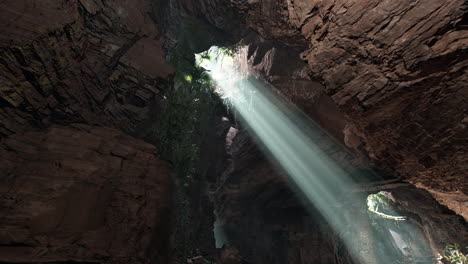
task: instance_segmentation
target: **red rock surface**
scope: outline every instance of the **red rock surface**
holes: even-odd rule
[[[352,1],[256,0],[230,0],[232,6],[215,0],[195,0],[185,6],[184,12],[197,16],[203,16],[218,29],[240,38],[238,32],[231,29],[236,22],[239,28],[246,27],[259,33],[269,44],[251,44],[248,51],[249,66],[254,72],[270,81],[277,89],[297,103],[331,133],[360,156],[366,157],[368,165],[388,175],[399,177],[431,192],[439,201],[467,219],[468,187],[467,119],[465,111],[468,107],[467,50],[468,41],[467,2],[462,0],[440,1],[436,0],[424,1],[403,0],[397,1],[356,0]],[[224,20],[231,7],[236,7],[244,20],[228,23]],[[308,67],[299,67],[293,57],[302,58]]]
[[[284,95],[297,103],[346,146],[367,159],[367,164],[386,176],[403,179],[431,192],[438,201],[466,218],[468,178],[466,165],[468,161],[466,141],[468,133],[466,124],[467,94],[467,1],[456,0],[446,1],[369,1],[231,0],[232,4],[242,13],[246,25],[272,44],[250,43],[247,57],[250,70],[269,81]],[[218,215],[243,255],[260,263],[306,263],[313,260],[319,263],[347,262],[336,258],[343,255],[339,245],[325,225],[307,216],[289,192],[276,168],[261,160],[254,147],[240,146],[231,168],[218,179],[219,189],[215,200]],[[466,244],[466,226],[460,218],[436,203],[427,193],[404,183],[392,185],[403,197],[401,207],[410,214],[419,215],[418,226],[429,236],[439,240],[435,247],[439,250],[449,241],[458,240]],[[223,10],[231,8],[215,0],[191,0],[186,12],[204,16],[218,29],[230,33],[229,27],[218,14],[209,10]],[[297,60],[291,59],[286,55],[302,58],[306,65],[297,68]],[[362,179],[369,175],[355,175]],[[434,227],[444,222],[447,226]],[[365,207],[358,209],[365,214]],[[368,217],[361,215],[361,220]]]
[[[53,262],[128,263],[167,262],[171,244],[170,176],[167,164],[159,159],[155,147],[123,133],[137,134],[149,126],[159,113],[164,91],[170,87],[173,70],[165,61],[157,24],[151,14],[158,3],[145,0],[129,1],[106,1],[96,0],[54,1],[0,1],[0,161],[0,262],[31,263]]]
[[[169,246],[169,232],[168,223],[170,200],[170,175],[166,163],[158,159],[155,147],[140,140],[133,138],[113,129],[76,124],[67,127],[55,126],[43,132],[29,132],[8,137],[0,146],[0,205],[0,262],[20,263],[43,262],[65,262],[70,261],[100,263],[146,263],[150,257],[159,263],[163,263]]]
[[[326,222],[308,201],[300,196],[286,174],[281,172],[277,165],[264,158],[243,129],[234,138],[230,147],[232,162],[227,171],[220,176],[214,197],[216,213],[220,224],[218,228],[224,232],[228,243],[239,249],[242,256],[249,263],[267,263],[278,264],[315,263],[319,264],[342,263],[352,263],[348,251],[349,245],[345,246]],[[363,195],[359,198],[342,201],[338,208],[348,208],[346,220],[339,224],[347,226],[346,234],[352,234],[353,244],[369,263],[379,263],[377,249],[382,241],[391,240],[387,228],[400,232],[405,229],[394,228],[391,224],[375,226],[369,216],[366,200],[367,195],[383,190],[392,193],[396,202],[394,209],[409,218],[408,222],[413,225],[410,231],[401,233],[414,237],[409,249],[413,254],[413,259],[420,260],[431,257],[431,251],[440,253],[448,243],[466,244],[468,240],[468,227],[463,219],[441,205],[425,190],[417,189],[410,183],[390,181],[375,182],[371,184],[359,184],[349,189],[349,193]],[[348,167],[348,172],[357,179],[372,179],[373,175],[366,171]],[[429,241],[429,247],[424,250],[422,246],[417,244],[422,241]],[[337,148],[328,150],[332,153],[338,153],[343,151]],[[324,146],[331,144],[324,140],[320,140]],[[378,237],[381,231],[388,233],[382,237]],[[421,238],[417,235],[421,233],[425,234]]]
[[[467,2],[460,0],[440,1],[436,0],[426,1],[403,0],[399,1],[379,1],[373,0],[357,1],[309,1],[299,0],[269,1],[265,0],[253,1],[231,0],[243,12],[247,26],[262,34],[263,38],[277,41],[298,52],[303,60],[308,63],[308,72],[312,79],[322,83],[326,95],[330,97],[346,119],[343,131],[346,145],[367,156],[372,166],[398,176],[433,192],[438,200],[468,219],[465,209],[468,203],[468,149],[466,145],[468,132],[466,110],[468,106],[468,63],[467,49],[468,45]],[[271,76],[272,65],[261,63],[266,77]],[[311,87],[303,92],[298,88],[295,97],[308,97]],[[304,108],[317,103],[313,100],[305,100],[301,104]],[[284,67],[292,66],[285,62]],[[273,60],[266,58],[266,63]],[[296,87],[301,87],[300,81]]]
[[[160,160],[155,147],[123,133],[136,134],[150,126],[157,115],[163,98],[163,91],[169,89],[173,69],[165,61],[157,24],[151,14],[157,3],[146,0],[126,1],[77,0],[73,1],[63,0],[56,1],[9,0],[0,2],[0,133],[0,262],[31,263],[53,262],[128,263],[167,262],[171,245],[170,176],[167,164]]]
[[[83,122],[117,128],[132,134],[154,115],[163,98],[162,92],[169,87],[168,78],[173,70],[164,60],[162,46],[156,23],[149,14],[156,4],[146,0],[101,2],[100,0],[62,1],[1,1],[0,6],[0,28],[2,32],[0,39],[0,136],[46,127],[54,123],[66,124],[74,122]]]
[[[169,250],[168,204],[169,176],[165,164],[158,159],[155,148],[123,133],[140,134],[159,113],[164,90],[169,88],[173,70],[163,59],[163,41],[177,44],[179,35],[192,50],[200,51],[215,43],[225,43],[240,38],[250,28],[275,45],[265,48],[261,45],[251,46],[249,61],[251,68],[275,85],[348,147],[366,158],[369,164],[430,191],[439,201],[466,218],[467,198],[467,65],[467,1],[412,0],[390,1],[364,0],[343,1],[297,0],[231,0],[232,5],[222,0],[168,1],[165,11],[160,9],[164,1],[113,1],[91,0],[59,1],[7,0],[0,2],[0,175],[0,214],[0,262],[85,262],[144,263],[149,260],[164,263]],[[310,259],[327,264],[345,256],[339,243],[317,216],[310,217],[290,191],[277,169],[266,162],[251,144],[233,143],[238,155],[232,156],[234,163],[222,174],[225,158],[218,141],[223,135],[216,135],[216,146],[204,143],[206,155],[200,165],[205,165],[208,182],[203,181],[192,187],[186,214],[179,238],[191,249],[211,248],[211,203],[208,198],[208,183],[216,181],[216,208],[228,225],[242,255],[273,263],[279,260],[300,263]],[[405,189],[403,207],[420,216],[425,231],[436,225],[442,238],[466,240],[455,215],[443,210],[423,192]],[[347,152],[337,151],[324,136],[320,142],[336,160],[349,159]],[[178,19],[196,22],[194,27],[177,28]],[[164,28],[154,20],[162,16]],[[247,140],[241,134],[234,141]],[[300,57],[308,64],[300,64]],[[77,122],[89,125],[72,125]]]

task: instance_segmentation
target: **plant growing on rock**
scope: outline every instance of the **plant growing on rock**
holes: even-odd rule
[[[367,199],[368,211],[383,218],[390,219],[398,221],[406,220],[406,216],[394,216],[395,212],[392,206],[393,202],[391,198],[388,197],[392,194],[389,194],[391,193],[381,191],[381,192],[374,194],[370,194]]]
[[[468,254],[461,251],[464,249],[458,244],[454,243],[455,244],[447,245],[445,248],[443,253],[443,257],[448,263],[455,264],[468,264]],[[468,249],[468,247],[465,247],[465,249]]]
[[[185,184],[189,184],[196,176],[196,165],[200,155],[200,147],[207,128],[218,101],[217,97],[213,92],[211,79],[204,69],[195,65],[194,61],[186,54],[175,51],[171,59],[172,65],[176,68],[176,72],[173,89],[167,94],[166,105],[165,109],[155,128],[156,138],[164,155],[166,156],[173,162],[175,171],[178,177]]]

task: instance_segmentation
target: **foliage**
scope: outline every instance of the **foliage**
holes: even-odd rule
[[[194,61],[189,55],[176,51],[172,54],[170,62],[176,69],[176,74],[174,82],[174,88],[167,94],[166,107],[157,124],[155,130],[156,138],[164,155],[168,156],[173,163],[177,176],[185,183],[189,183],[197,176],[196,165],[200,155],[200,149],[202,141],[214,112],[217,101],[216,95],[213,93],[212,82],[208,74],[201,68],[195,65]]]
[[[233,110],[234,102],[238,107],[242,106],[251,109],[255,90],[248,84],[254,84],[253,80],[247,80],[249,75],[241,73],[241,69],[237,63],[239,59],[236,55],[240,54],[240,49],[244,47],[242,40],[236,44],[229,46],[221,47],[215,46],[210,48],[210,49],[196,55],[197,64],[219,74],[219,72],[223,72],[223,82],[222,80],[223,87],[219,87],[219,83],[216,91],[220,96],[226,109],[229,111]]]
[[[199,60],[213,60],[213,59],[222,61],[227,59],[226,58],[233,60],[236,56],[236,55],[240,54],[240,50],[245,46],[242,41],[241,41],[237,43],[229,46],[214,46],[207,50],[196,55],[199,55]]]
[[[385,211],[393,209],[391,205],[392,203],[391,199],[386,196],[384,192],[380,192],[375,194],[370,194],[367,199],[367,203],[369,211],[376,211],[383,210]]]
[[[443,253],[443,257],[450,263],[455,264],[468,264],[468,253],[464,253],[462,252],[462,248],[459,244],[455,243],[454,244],[446,246]],[[468,246],[464,248],[468,249]]]
[[[233,45],[222,47],[218,47],[218,50],[223,54],[227,56],[233,57],[239,53],[242,47],[246,46],[245,45],[243,41],[241,41]]]
[[[367,202],[369,218],[374,229],[378,232],[382,234],[387,234],[387,230],[390,226],[398,230],[402,227],[399,222],[407,219],[406,216],[400,216],[394,207],[394,203],[389,192],[381,191],[375,194],[370,194],[367,198]]]
[[[164,112],[159,119],[155,129],[156,138],[164,155],[168,157],[173,163],[177,176],[185,183],[189,183],[197,177],[196,165],[200,157],[200,149],[204,136],[207,132],[211,119],[214,115],[215,108],[219,102],[219,96],[214,91],[214,83],[210,76],[208,71],[201,67],[199,63],[196,63],[194,55],[190,48],[182,48],[188,45],[181,45],[180,48],[174,49],[170,55],[170,62],[176,70],[173,89],[166,96],[166,106]],[[232,57],[243,45],[239,44],[228,47],[217,48],[217,53],[213,54],[207,51],[200,54],[201,60],[210,60],[215,56],[227,56]]]

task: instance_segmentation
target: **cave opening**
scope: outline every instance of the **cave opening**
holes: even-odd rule
[[[287,178],[288,185],[294,196],[299,199],[307,212],[324,219],[325,223],[345,246],[347,253],[340,254],[349,256],[354,263],[386,263],[414,261],[418,263],[431,263],[435,258],[426,238],[414,224],[402,223],[390,227],[386,221],[374,220],[375,216],[394,221],[407,221],[407,216],[398,216],[391,204],[391,193],[383,191],[366,196],[358,192],[349,192],[360,182],[355,182],[352,176],[330,158],[325,151],[318,146],[315,140],[320,139],[320,135],[327,134],[318,124],[313,121],[292,102],[279,94],[268,82],[254,77],[242,66],[248,62],[243,61],[242,53],[246,51],[246,47],[238,46],[223,48],[213,46],[208,50],[195,55],[196,64],[205,70],[203,74],[223,102],[228,111],[234,114],[238,128],[243,127],[259,146],[262,152],[273,165],[282,169]],[[228,245],[229,236],[224,229],[224,224],[218,217],[212,225],[217,249]],[[273,232],[272,244],[281,243],[282,232]],[[369,215],[357,211],[366,203]],[[230,233],[240,233],[234,226]],[[185,79],[193,80],[191,76],[185,75]],[[350,221],[350,218],[360,219],[356,221]],[[376,180],[374,174],[371,180]]]

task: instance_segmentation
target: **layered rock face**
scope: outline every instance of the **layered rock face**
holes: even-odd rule
[[[263,39],[253,41],[247,36],[246,67],[249,72],[270,82],[278,92],[290,99],[359,157],[353,165],[369,165],[387,177],[397,177],[429,191],[438,201],[466,218],[467,189],[466,114],[466,49],[468,32],[466,26],[466,4],[463,0],[444,3],[433,1],[230,1],[244,16],[246,25],[260,34]],[[330,245],[339,244],[326,226],[311,228],[300,223],[287,225],[302,217],[311,225],[320,224],[316,217],[308,215],[275,168],[249,147],[242,146],[241,155],[233,157],[234,170],[220,177],[220,188],[215,200],[218,215],[233,243],[250,262],[299,263],[313,259],[319,263],[347,263],[346,254],[337,253]],[[391,190],[399,197],[400,209],[414,217],[417,228],[428,239],[434,242],[430,247],[437,253],[450,241],[467,242],[465,221],[437,204],[427,193],[403,183],[372,187],[373,191]],[[337,150],[330,153],[335,161],[351,160],[344,150]],[[447,236],[441,236],[431,228],[442,222],[449,224],[437,227]],[[333,144],[329,138],[320,138],[320,142],[325,145]],[[363,173],[356,176],[362,180],[374,177]],[[413,208],[425,208],[432,212],[432,219],[427,212]],[[364,206],[360,215],[367,220]],[[301,57],[308,65],[299,64]],[[315,252],[312,257],[303,252]],[[270,253],[280,256],[275,260]],[[212,14],[208,14],[208,19],[213,21]],[[414,246],[413,250],[425,251]]]
[[[76,124],[67,127],[55,126],[43,132],[29,132],[12,135],[3,141],[0,148],[1,157],[0,232],[0,263],[41,263],[46,262],[63,263],[67,262],[88,263],[145,263],[150,260],[165,264],[169,253],[170,211],[170,174],[166,163],[158,159],[155,147],[142,141],[133,138],[113,129]]]
[[[439,201],[466,218],[467,198],[467,116],[467,40],[466,1],[456,0],[444,1],[378,1],[226,0],[113,1],[93,0],[59,1],[8,0],[0,2],[0,135],[1,173],[0,262],[154,263],[168,263],[169,255],[176,255],[182,263],[188,255],[211,254],[213,249],[212,225],[214,208],[230,242],[249,263],[353,263],[342,243],[318,214],[294,194],[284,174],[263,157],[249,136],[241,130],[231,147],[231,163],[227,166],[223,143],[229,122],[214,114],[200,157],[198,179],[186,189],[176,192],[175,206],[169,199],[170,179],[166,164],[160,161],[154,147],[127,135],[146,136],[163,103],[163,92],[170,87],[173,70],[164,60],[163,47],[191,56],[216,44],[227,44],[258,34],[245,51],[246,67],[251,73],[268,81],[282,94],[293,101],[333,137],[324,134],[315,140],[332,159],[351,172],[358,181],[374,180],[375,175],[361,169],[369,165],[389,176],[406,180],[430,191]],[[402,182],[364,187],[361,192],[391,191],[399,209],[410,216],[418,231],[431,242],[431,249],[436,251],[453,242],[466,243],[466,224],[458,217],[435,202],[427,193]],[[351,205],[357,212],[349,217],[366,231],[357,235],[361,251],[373,252],[374,233],[363,200]],[[428,250],[410,244],[411,249],[428,256]],[[172,227],[170,204],[178,215]],[[349,149],[340,148],[335,139],[345,144]],[[367,259],[378,261],[371,253]]]
[[[457,0],[445,2],[435,1],[289,1],[232,1],[245,15],[247,25],[260,33],[264,38],[276,40],[301,53],[301,57],[307,62],[309,75],[323,84],[325,92],[346,116],[346,123],[344,131],[346,144],[369,157],[369,161],[373,166],[399,176],[433,192],[440,201],[466,217],[467,187],[466,165],[468,161],[466,143],[467,127],[466,123],[467,93],[467,42],[466,1]]]
[[[155,6],[149,1],[114,1],[110,3],[92,0],[74,1],[2,1],[0,15],[2,35],[0,39],[0,82],[1,86],[0,107],[0,136],[42,128],[54,123],[67,124],[73,122],[83,122],[118,128],[130,133],[143,126],[159,106],[162,96],[160,92],[168,87],[167,77],[173,71],[164,60],[161,41],[158,36],[157,25],[150,14]]]
[[[275,88],[275,90],[288,99],[308,115],[316,122],[340,141],[344,140],[343,130],[346,124],[346,120],[345,116],[333,102],[329,96],[324,93],[324,87],[320,82],[312,80],[308,74],[309,71],[307,65],[300,59],[300,55],[298,51],[274,41],[264,39],[257,35],[250,34],[246,41],[249,45],[242,49],[237,59],[240,66],[240,71],[250,74],[260,79],[264,79]]]
[[[170,186],[171,178],[167,164],[161,161],[155,147],[125,134],[142,135],[158,116],[163,97],[162,92],[170,87],[173,70],[165,61],[160,37],[154,15],[158,4],[150,1],[107,1],[93,0],[71,1],[8,1],[0,2],[1,35],[0,40],[0,201],[0,262],[9,263],[106,263],[146,263],[150,261],[167,264],[170,252],[171,212]]]
[[[251,70],[270,81],[285,95],[297,103],[317,120],[332,133],[360,156],[365,157],[370,165],[388,175],[397,175],[429,191],[442,203],[466,217],[467,198],[466,191],[466,164],[468,160],[465,141],[467,132],[466,119],[466,71],[467,7],[465,1],[455,0],[444,3],[437,1],[303,1],[299,0],[277,1],[262,0],[258,1],[232,0],[229,5],[222,5],[217,1],[192,1],[187,9],[199,15],[199,10],[210,9],[202,15],[221,32],[229,28],[217,14],[224,14],[229,6],[236,8],[245,21],[232,21],[241,27],[245,26],[257,32],[271,43],[249,43],[248,57]],[[309,67],[298,67],[295,56],[301,57]],[[317,101],[317,95],[326,97]]]

